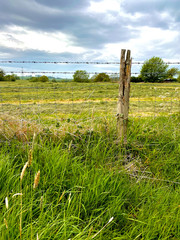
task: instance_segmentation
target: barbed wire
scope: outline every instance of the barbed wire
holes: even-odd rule
[[[5,73],[18,74],[74,74],[75,72],[76,71],[71,72],[67,71],[68,72],[56,71],[9,71]],[[87,74],[98,74],[103,72],[87,72]],[[120,73],[114,72],[104,72],[102,73],[111,74],[118,74]]]
[[[88,61],[31,61],[23,60],[19,61],[11,60],[0,60],[0,63],[8,63],[13,64],[13,63],[30,64],[82,64],[103,65],[118,65],[121,63],[119,62],[108,62]],[[169,61],[168,62],[164,62],[164,64],[167,64],[180,65],[180,61],[173,62]],[[149,64],[145,62],[140,62],[136,61],[138,62],[132,62],[132,64],[136,65],[145,64],[143,63]],[[160,63],[148,63],[152,65],[155,64],[162,64]]]
[[[63,74],[67,75],[70,74],[72,74],[70,75],[75,74],[76,71],[5,71],[6,74]],[[86,72],[87,74],[92,75],[92,74],[95,75],[102,73],[104,73],[110,75],[120,75],[120,73],[118,72]],[[154,74],[147,72],[143,72],[143,74],[146,74],[146,76],[152,76],[150,75],[156,76],[163,77],[166,76],[161,74],[163,73],[159,72],[153,73]],[[140,75],[141,73],[139,72],[132,72],[131,75]]]

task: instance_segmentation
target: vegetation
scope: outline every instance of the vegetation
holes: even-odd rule
[[[93,81],[96,82],[110,82],[111,81],[109,75],[108,75],[105,73],[100,73],[98,74],[93,77]]]
[[[178,74],[179,70],[180,69],[174,67],[167,70],[167,78],[172,79]]]
[[[177,82],[179,82],[180,84],[180,73],[177,78]]]
[[[142,82],[143,82],[142,77],[141,76],[135,77],[137,76],[131,76],[131,82],[137,83]]]
[[[48,82],[49,80],[49,78],[47,76],[43,75],[39,77],[33,77],[29,78],[29,81],[32,82]]]
[[[130,114],[128,130],[128,143],[125,148],[117,141],[116,130],[116,111],[117,101],[118,83],[75,83],[32,82],[21,80],[7,84],[1,81],[1,97],[3,102],[0,114],[0,225],[0,239],[19,239],[84,240],[96,239],[101,240],[131,240],[180,239],[179,225],[180,205],[179,199],[180,189],[180,178],[179,174],[180,162],[180,136],[179,93],[180,87],[179,83],[140,83],[131,85]]]
[[[78,70],[74,73],[73,78],[75,82],[89,82],[89,73],[88,75],[87,71],[83,70]]]
[[[0,70],[0,81],[4,81],[5,72],[1,69]]]
[[[140,75],[143,81],[146,82],[163,82],[167,75],[167,71],[168,65],[164,63],[162,59],[158,57],[152,57],[152,58],[146,61],[145,62],[142,67],[140,73]]]
[[[5,73],[1,68],[0,70],[0,81],[15,81],[21,79],[16,75],[15,74],[9,75],[5,75]]]

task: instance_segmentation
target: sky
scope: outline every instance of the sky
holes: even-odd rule
[[[31,61],[66,61],[75,62],[80,61],[119,62],[121,49],[130,49],[132,55],[133,61],[143,61],[149,59],[154,56],[160,57],[165,61],[176,61],[180,60],[180,0],[72,0],[0,0],[0,60]],[[24,64],[20,63],[12,64],[4,64],[0,62],[0,67],[6,71],[62,71],[75,71],[79,69],[85,70],[89,72],[119,72],[119,65],[91,65],[59,64]],[[140,66],[133,65],[132,72],[139,72]]]

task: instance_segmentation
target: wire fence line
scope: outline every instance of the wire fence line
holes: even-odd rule
[[[13,83],[0,82],[0,109],[1,129],[10,134],[12,133],[11,128],[25,128],[29,125],[42,130],[48,131],[48,129],[59,132],[69,132],[73,133],[82,129],[101,129],[103,127],[107,128],[107,123],[114,125],[116,121],[118,93],[118,82],[102,83],[88,83],[60,82],[34,83],[27,81],[17,81]],[[165,116],[180,112],[180,89],[178,84],[166,89],[165,86],[154,84],[143,84],[131,85],[131,94],[129,110],[130,121],[135,118],[150,117]],[[28,61],[0,60],[0,63],[7,64],[68,64],[72,65],[71,68],[76,65],[119,65],[119,62],[101,62],[93,61],[89,62],[79,61]],[[22,69],[22,71],[6,71],[6,73],[17,74],[22,74],[23,77],[26,74],[57,74],[72,75],[76,71],[27,71]],[[87,71],[88,74],[98,74],[101,72],[119,77],[120,72],[94,71]],[[139,65],[145,63],[135,61],[131,64]],[[166,62],[169,64],[180,64],[180,62]],[[140,72],[132,72],[131,74],[138,75]],[[11,127],[6,123],[11,123]]]
[[[69,61],[45,61],[27,60],[0,60],[0,63],[3,64],[26,64],[43,64],[52,65],[50,64],[59,65],[106,65],[120,65],[120,62],[116,61]],[[33,71],[23,70],[23,66],[21,71],[14,71],[16,70],[9,71],[5,71],[7,75],[8,74],[55,74],[72,75],[76,72],[74,71]],[[110,75],[114,75],[118,77],[119,75],[119,70],[118,72],[112,71],[106,71],[102,70],[104,71],[85,71],[90,75],[96,75],[100,73],[104,73]],[[180,61],[166,61],[165,64],[174,65],[180,65]],[[146,62],[144,61],[132,61],[132,65],[142,65]],[[131,75],[140,75],[140,72],[134,71],[135,72],[132,71]],[[150,63],[150,65],[157,65],[161,63],[159,63]],[[163,74],[160,72],[156,72],[156,74]],[[148,75],[151,75],[149,74],[151,73],[147,72]]]
[[[18,63],[27,64],[31,63],[36,64],[94,64],[92,65],[98,64],[103,65],[103,64],[107,65],[111,64],[114,65],[118,65],[121,63],[119,62],[105,62],[91,61],[93,62],[89,61],[31,61],[23,60],[19,61],[9,60],[0,60],[0,63]],[[172,62],[173,61],[168,61],[163,63],[168,64],[180,65],[180,61],[176,61]],[[140,62],[136,61],[131,63],[137,65],[143,64],[146,62],[144,61]],[[162,64],[160,63],[150,63],[151,65],[156,64]]]
[[[11,74],[62,74],[66,75],[71,74],[71,75],[75,73],[75,71],[71,72],[73,71],[65,71],[67,72],[59,71],[6,71],[6,73]],[[106,72],[103,71],[99,72],[87,72],[87,74],[92,74],[96,75],[100,73],[104,73],[110,75],[115,75],[119,76],[119,72]],[[134,75],[138,75],[141,73],[139,72],[133,72],[130,74]],[[156,71],[156,75],[161,76],[165,76],[163,75],[159,75],[163,73],[157,72]],[[151,76],[151,73],[147,72],[148,73],[146,74]],[[145,71],[144,73],[146,73]]]

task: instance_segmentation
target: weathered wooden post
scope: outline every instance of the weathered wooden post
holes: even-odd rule
[[[120,70],[119,92],[118,100],[117,115],[117,132],[119,141],[120,141],[125,144],[127,143],[127,130],[128,118],[129,106],[130,88],[131,68],[132,61],[131,56],[131,52],[132,51],[128,50],[126,55],[126,49],[122,49],[121,51]]]

